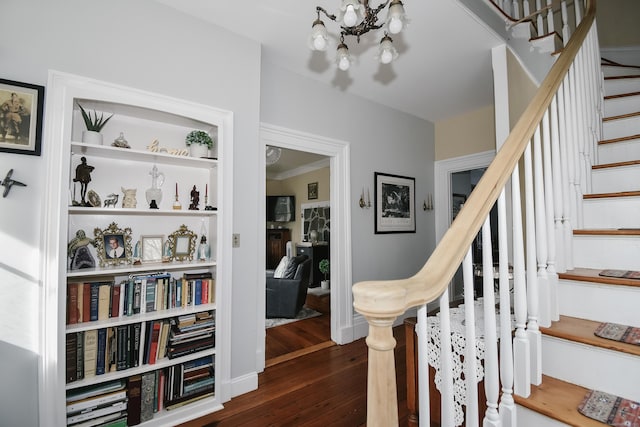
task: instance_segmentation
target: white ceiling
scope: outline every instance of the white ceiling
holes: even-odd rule
[[[334,63],[336,42],[339,28],[335,22],[323,19],[334,40],[326,52],[311,52],[307,46],[307,39],[316,16],[315,6],[321,6],[335,15],[341,0],[317,0],[313,1],[293,0],[156,0],[159,2],[259,42],[262,46],[262,59],[304,76],[320,81],[338,90],[360,96],[433,122],[455,116],[493,103],[493,91],[490,50],[501,42],[495,35],[480,24],[454,0],[404,0],[404,6],[411,23],[402,33],[392,37],[400,57],[388,65],[381,65],[374,58],[382,32],[365,34],[358,45],[352,36],[345,40],[357,62],[346,72],[339,71]],[[379,16],[384,20],[387,14],[384,10]],[[371,0],[374,6],[380,3]]]

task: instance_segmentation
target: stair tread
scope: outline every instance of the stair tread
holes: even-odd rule
[[[636,96],[640,95],[640,92],[629,92],[631,93],[627,93],[612,95],[604,96],[604,100],[608,100],[613,99],[628,97]]]
[[[587,417],[578,412],[578,407],[589,389],[548,376],[543,375],[542,382],[540,386],[532,386],[532,390],[530,395],[527,399],[514,394],[514,399],[516,403],[573,427],[601,427],[606,425]]]
[[[614,76],[610,76],[604,77],[604,80],[612,80],[629,79],[640,78],[640,75],[636,75],[631,74],[631,75]]]
[[[559,273],[558,276],[561,279],[605,284],[612,285],[616,285],[640,287],[640,280],[634,279],[599,276],[601,269],[583,268],[574,268],[573,270],[569,270],[563,273]]]
[[[572,341],[604,349],[620,352],[637,356],[640,356],[640,346],[620,342],[599,337],[594,334],[595,329],[599,326],[601,322],[560,315],[560,320],[556,322],[552,322],[552,326],[548,328],[539,327],[542,334]]]
[[[630,236],[640,236],[640,228],[619,228],[615,229],[577,229],[573,231],[573,235],[607,235]]]
[[[640,112],[631,112],[633,113],[629,113],[618,115],[605,117],[603,118],[603,122],[623,119],[635,117],[640,116]]]
[[[597,143],[600,145],[616,143],[620,142],[631,141],[636,139],[640,139],[640,134],[635,134],[633,135],[632,135],[621,137],[603,140],[601,140]]]
[[[601,193],[597,193],[587,194],[583,195],[583,199],[589,199],[610,198],[633,197],[640,196],[640,191],[624,191],[622,192]]]
[[[597,169],[602,169],[618,167],[639,165],[640,164],[640,160],[631,160],[629,161],[617,162],[602,164],[594,165],[593,164],[592,169],[596,170]]]

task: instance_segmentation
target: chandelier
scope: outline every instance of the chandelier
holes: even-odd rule
[[[380,41],[376,58],[383,64],[390,64],[398,55],[389,34],[398,34],[408,22],[401,0],[387,0],[374,8],[370,7],[369,0],[341,0],[341,5],[337,16],[329,13],[322,7],[316,5],[317,18],[312,25],[312,30],[309,40],[309,46],[312,50],[323,51],[327,49],[328,43],[328,34],[324,23],[320,18],[321,11],[328,18],[340,25],[340,42],[337,48],[336,63],[339,69],[344,71],[348,70],[354,60],[350,54],[345,41],[345,36],[355,36],[358,43],[360,42],[360,37],[370,31],[384,28],[384,34]],[[386,21],[378,23],[378,14],[388,6]]]

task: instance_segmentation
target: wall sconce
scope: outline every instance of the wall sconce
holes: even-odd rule
[[[364,186],[359,200],[359,204],[360,208],[365,209],[367,209],[371,207],[370,198],[369,188],[367,186],[367,190],[366,201],[365,199]]]
[[[433,210],[433,202],[432,195],[431,192],[423,202],[423,210],[425,211],[429,210],[429,211]]]

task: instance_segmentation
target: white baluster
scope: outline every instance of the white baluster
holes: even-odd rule
[[[561,272],[565,272],[565,256],[563,226],[563,189],[561,160],[560,145],[563,142],[560,136],[559,123],[558,100],[559,96],[562,92],[562,85],[551,101],[551,150],[552,166],[553,188],[553,210],[555,230],[556,266],[556,271]],[[553,318],[557,320],[555,314]]]
[[[557,94],[558,98],[559,125],[560,135],[560,148],[562,168],[561,167],[563,200],[563,232],[564,252],[564,264],[565,270],[571,270],[574,268],[573,259],[572,240],[573,226],[571,214],[571,207],[570,198],[571,186],[569,177],[570,153],[569,133],[570,127],[568,110],[569,108],[569,103],[565,96],[568,91],[568,77],[565,78]]]
[[[581,207],[582,193],[580,183],[581,170],[580,139],[578,109],[579,111],[578,96],[578,92],[579,94],[575,63],[570,66],[569,73],[570,90],[571,94],[569,98],[570,102],[571,132],[571,136],[568,141],[569,143],[569,174],[570,182],[572,186],[570,194],[571,200],[571,217],[574,219],[574,228],[582,228],[583,218],[581,214]]]
[[[455,411],[454,406],[453,373],[451,334],[449,306],[449,292],[446,290],[440,298],[440,335],[441,349],[440,358],[441,388],[441,419],[442,425],[454,426]]]
[[[430,414],[429,372],[428,357],[428,346],[427,315],[427,305],[425,304],[418,308],[416,330],[417,334],[418,352],[417,362],[418,370],[418,393],[419,423],[420,427],[431,427]]]
[[[547,6],[549,7],[547,10],[547,23],[548,33],[552,33],[555,31],[555,27],[553,9],[553,0],[547,0]]]
[[[489,217],[487,217],[482,227],[483,289],[484,327],[485,358],[484,362],[485,374],[484,382],[485,392],[487,399],[487,408],[483,422],[483,427],[500,427],[500,419],[498,411],[499,383],[499,376],[497,342],[494,286],[495,277],[492,256],[492,251],[490,221]]]
[[[562,28],[562,32],[563,44],[566,46],[570,37],[570,30],[568,22],[568,20],[567,5],[565,0],[561,1],[561,10]]]
[[[542,36],[545,35],[545,31],[544,24],[543,15],[541,11],[542,7],[541,0],[536,0],[536,12],[538,12],[536,17],[536,21],[537,31],[538,36]]]
[[[512,18],[516,19],[516,20],[521,18],[520,13],[520,8],[517,0],[513,0],[512,3]]]
[[[465,306],[465,339],[466,343],[465,352],[465,360],[464,364],[465,370],[466,396],[466,404],[465,425],[468,427],[474,427],[478,426],[479,409],[478,406],[477,381],[476,369],[477,357],[476,353],[475,316],[474,291],[473,263],[471,249],[470,247],[463,261],[464,302]]]
[[[498,200],[498,228],[499,270],[499,296],[500,318],[500,382],[502,386],[502,394],[500,399],[499,410],[502,427],[516,427],[516,410],[513,397],[513,350],[511,333],[510,286],[509,271],[507,221],[505,189],[503,189]]]
[[[516,164],[511,177],[512,204],[513,250],[514,302],[515,325],[516,329],[513,342],[514,364],[514,393],[520,396],[527,397],[531,394],[530,342],[526,329],[527,305],[524,251],[520,187],[519,168]]]
[[[531,151],[531,143],[529,143],[524,151],[525,205],[526,252],[527,299],[528,313],[527,332],[529,336],[531,356],[531,380],[534,385],[540,385],[542,377],[541,366],[541,335],[538,326],[539,305],[538,300],[539,296],[537,278],[535,214],[532,164]]]
[[[544,185],[541,134],[541,126],[538,126],[534,134],[533,155],[533,163],[535,223],[537,266],[538,309],[539,317],[539,324],[546,327],[551,325],[549,306],[549,287],[547,271],[547,257],[548,259],[545,195],[546,186]],[[547,139],[548,137],[548,121],[547,119],[546,127]],[[547,117],[545,113],[542,126],[544,127],[544,119]]]
[[[544,180],[544,186],[545,190],[544,195],[546,224],[547,248],[547,292],[548,294],[546,302],[549,306],[547,310],[549,321],[553,321],[558,320],[559,313],[557,307],[557,290],[558,278],[556,266],[556,246],[555,229],[554,206],[554,173],[552,164],[551,131],[550,116],[556,114],[555,101],[554,97],[549,108],[544,115],[542,125],[543,133],[542,137],[543,143],[543,147],[542,152],[543,156]]]

